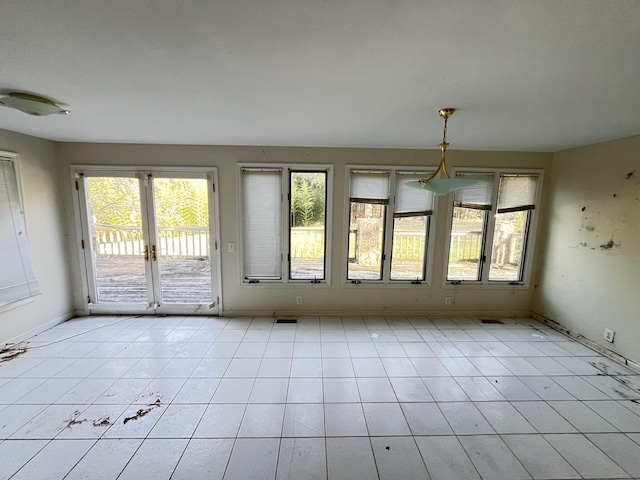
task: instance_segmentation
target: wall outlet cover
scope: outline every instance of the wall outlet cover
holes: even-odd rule
[[[614,341],[614,337],[615,333],[613,330],[609,329],[605,329],[604,332],[604,339],[608,342],[613,343]]]

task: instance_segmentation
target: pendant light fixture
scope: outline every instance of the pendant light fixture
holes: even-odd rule
[[[438,113],[444,120],[443,141],[437,145],[441,147],[441,157],[440,162],[435,172],[428,178],[406,182],[408,186],[419,189],[427,190],[432,192],[436,195],[445,195],[452,191],[458,190],[481,182],[474,179],[451,178],[446,165],[446,149],[450,144],[446,139],[448,119],[454,114],[456,108],[441,108]],[[442,178],[437,178],[441,171],[443,173]]]
[[[37,95],[19,92],[10,92],[4,97],[0,97],[0,105],[7,107],[16,109],[33,116],[42,116],[54,114],[63,114],[67,115],[71,112],[62,108],[51,100]]]

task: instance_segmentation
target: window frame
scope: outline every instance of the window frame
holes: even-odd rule
[[[428,167],[405,165],[345,165],[345,197],[343,218],[344,218],[342,235],[343,241],[343,258],[341,259],[343,267],[342,280],[342,286],[347,288],[369,286],[400,287],[398,288],[415,287],[430,288],[432,277],[435,246],[438,204],[438,197],[434,195],[432,212],[427,219],[423,270],[425,279],[417,281],[409,279],[391,279],[391,270],[393,259],[393,239],[395,214],[397,175],[410,173],[423,174],[426,178],[435,171],[435,167]],[[351,171],[389,172],[389,197],[384,218],[383,247],[383,258],[381,264],[382,275],[380,279],[348,279],[349,249],[349,240],[351,209]]]
[[[493,175],[493,182],[491,200],[491,207],[486,213],[484,222],[485,226],[481,255],[485,259],[480,261],[480,280],[447,280],[451,244],[454,203],[453,197],[448,199],[447,231],[444,249],[442,283],[443,288],[458,288],[462,286],[470,288],[495,288],[528,289],[530,285],[532,266],[532,252],[534,251],[540,214],[535,212],[540,210],[544,177],[544,169],[485,168],[457,167],[451,171],[452,178],[459,173],[472,174]],[[506,280],[489,280],[489,277],[498,203],[499,188],[501,175],[528,175],[537,176],[537,183],[534,208],[529,211],[529,218],[525,225],[521,266],[519,267],[521,274],[520,280],[516,281]]]
[[[329,286],[331,277],[331,239],[333,183],[333,166],[328,164],[268,163],[237,163],[237,187],[238,221],[237,256],[240,286],[259,286],[298,285]],[[280,263],[281,279],[248,279],[245,274],[244,209],[242,171],[253,170],[280,170],[280,184],[281,202],[279,211],[280,217]],[[299,279],[291,278],[291,267],[290,263],[291,247],[290,231],[291,227],[291,174],[296,172],[321,173],[326,173],[325,196],[325,228],[324,251],[324,279]]]

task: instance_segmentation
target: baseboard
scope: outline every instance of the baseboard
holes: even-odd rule
[[[392,310],[279,310],[223,310],[220,316],[231,317],[258,317],[291,316],[305,317],[314,316],[339,316],[346,317],[353,316],[390,317],[394,316],[417,317],[463,317],[516,318],[526,318],[531,317],[531,310],[506,311],[502,310],[489,311],[467,310],[434,310],[414,311]]]
[[[531,312],[532,317],[559,332],[562,333],[576,341],[600,354],[601,354],[622,365],[623,365],[637,373],[640,373],[640,363],[634,360],[630,359],[591,340],[581,334],[566,327],[554,320],[544,316],[536,312]]]
[[[6,345],[19,343],[28,339],[53,327],[70,319],[75,317],[75,311],[71,311],[59,316],[24,333],[14,337],[2,343]]]

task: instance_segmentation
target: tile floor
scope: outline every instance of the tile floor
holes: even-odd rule
[[[332,317],[301,317],[297,325],[273,324],[271,318],[135,317],[96,317],[71,320],[32,338],[27,353],[0,364],[0,479],[313,479],[507,479],[640,478],[640,376],[530,319],[505,319],[503,324],[484,324],[474,318]]]

